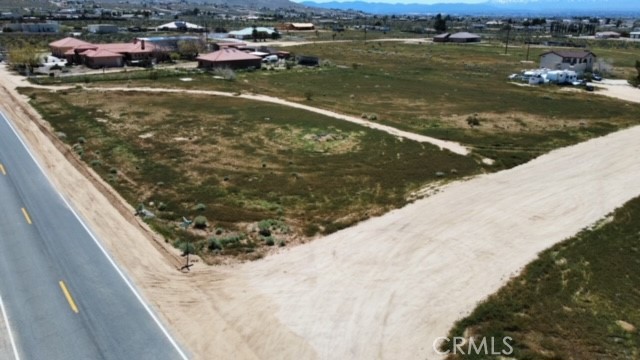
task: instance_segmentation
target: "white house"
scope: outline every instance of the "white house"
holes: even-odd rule
[[[87,28],[88,32],[98,34],[117,33],[119,30],[117,26],[112,24],[91,24],[87,26]]]
[[[547,68],[553,70],[572,70],[580,74],[584,73],[586,71],[591,72],[597,56],[593,52],[585,50],[563,51],[549,51],[540,55],[540,68]]]
[[[191,23],[184,21],[172,21],[174,22],[167,23],[156,27],[156,31],[204,31],[204,27]]]
[[[640,31],[635,31],[630,33],[630,38],[633,39],[640,39]]]
[[[253,33],[254,27],[248,27],[241,30],[234,31],[230,31],[228,37],[242,40],[247,39],[253,39]],[[255,29],[259,33],[266,33],[270,38],[275,31],[275,28],[260,27],[256,27]]]

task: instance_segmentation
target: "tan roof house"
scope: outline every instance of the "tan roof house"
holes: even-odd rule
[[[593,71],[593,66],[597,57],[593,52],[586,50],[573,50],[571,51],[549,51],[540,55],[540,68],[545,68],[555,70],[573,70],[580,74]]]

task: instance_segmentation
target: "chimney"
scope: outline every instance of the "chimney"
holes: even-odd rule
[[[145,50],[145,40],[141,40],[141,50]]]

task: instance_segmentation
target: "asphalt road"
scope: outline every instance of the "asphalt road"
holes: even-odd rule
[[[51,184],[5,117],[0,113],[0,298],[3,312],[0,317],[8,321],[12,353],[15,359],[80,360],[107,359],[186,359],[185,355],[143,300],[79,217]]]

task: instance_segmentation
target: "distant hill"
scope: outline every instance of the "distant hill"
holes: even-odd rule
[[[187,3],[196,5],[199,4],[225,5],[234,8],[243,8],[256,9],[265,8],[269,9],[286,8],[304,9],[304,5],[287,0],[183,0]],[[141,4],[148,2],[144,0],[127,0],[127,3],[132,4]],[[119,3],[123,0],[100,0],[101,3]],[[13,0],[16,1],[28,1],[26,0]],[[6,0],[0,0],[1,2]]]
[[[640,13],[640,0],[567,0],[560,2],[556,0],[491,0],[484,3],[474,4],[456,3],[428,4],[395,4],[375,2],[353,1],[340,2],[334,1],[321,3],[312,1],[304,1],[300,4],[311,7],[345,10],[355,10],[375,14],[429,14],[442,13],[463,15],[468,14],[507,15],[514,14],[590,14],[596,15],[617,13],[628,15]]]

